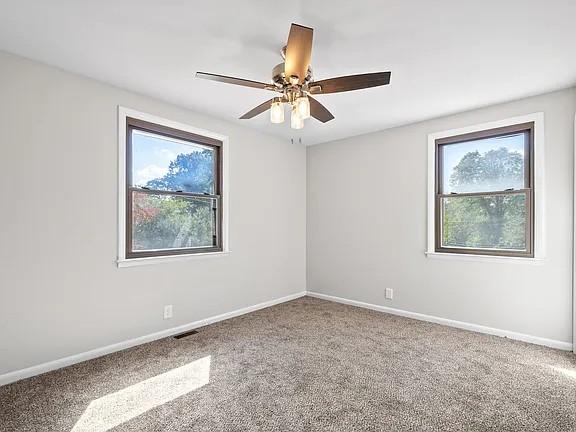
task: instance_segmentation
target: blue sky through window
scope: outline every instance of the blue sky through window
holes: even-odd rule
[[[149,181],[163,176],[167,173],[170,162],[176,159],[177,155],[182,154],[188,154],[203,150],[205,147],[188,143],[180,140],[161,136],[137,130],[132,130],[132,173],[133,185],[140,186],[144,186]]]
[[[503,147],[508,149],[509,152],[516,152],[524,156],[525,133],[516,134],[499,137],[468,141],[460,143],[445,145],[443,148],[443,174],[445,192],[450,192],[449,179],[454,169],[465,155],[470,152],[478,151],[482,155],[492,150],[496,150]],[[523,186],[519,185],[514,188],[520,188]]]

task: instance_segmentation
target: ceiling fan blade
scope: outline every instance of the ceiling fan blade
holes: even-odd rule
[[[328,79],[310,83],[309,85],[311,94],[324,94],[342,92],[362,89],[379,86],[386,85],[390,83],[391,72],[379,72],[375,73],[371,73],[346,76]]]
[[[271,99],[259,105],[246,113],[242,116],[241,115],[240,119],[250,119],[266,111],[271,108],[271,105],[274,100],[275,99]]]
[[[292,23],[286,48],[285,57],[285,76],[288,81],[291,76],[298,76],[299,83],[303,83],[306,78],[311,59],[313,35],[313,29]]]
[[[196,77],[225,83],[261,89],[269,89],[272,85],[270,84],[249,80],[232,77],[214,74],[202,72],[197,72]]]
[[[321,103],[309,96],[308,95],[310,106],[310,115],[320,121],[325,123],[335,118]]]

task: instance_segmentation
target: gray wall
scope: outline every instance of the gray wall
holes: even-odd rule
[[[307,217],[308,290],[330,295],[566,342],[571,343],[572,303],[571,271],[572,257],[572,218],[573,190],[572,175],[576,90],[563,91],[325,144],[308,147],[308,194]],[[545,171],[547,258],[541,265],[504,262],[470,262],[455,260],[439,260],[426,257],[427,161],[427,134],[541,111],[545,113],[546,150]],[[394,300],[385,300],[385,287],[394,288]]]
[[[0,374],[64,357],[306,290],[306,254],[308,258],[308,290],[567,342],[571,342],[572,146],[576,91],[568,90],[309,148],[305,149],[253,131],[0,52]],[[423,256],[426,245],[426,134],[540,111],[546,112],[546,160],[547,260],[541,265],[432,260]],[[117,269],[117,105],[121,105],[230,136],[230,249],[229,256]],[[162,320],[163,304],[174,304],[174,319]],[[395,288],[395,299],[384,300],[384,287]],[[306,215],[306,180],[308,184],[308,210]]]
[[[0,55],[0,374],[144,335],[305,290],[305,148],[228,123],[203,116],[148,98],[6,54]],[[226,256],[120,269],[114,264],[117,257],[117,104],[230,136],[230,254]],[[174,319],[163,321],[164,304],[174,304]]]

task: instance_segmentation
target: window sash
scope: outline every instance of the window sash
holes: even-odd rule
[[[221,195],[222,179],[222,142],[215,139],[163,126],[132,118],[127,118],[126,127],[126,187],[132,187],[133,180],[132,177],[132,130],[138,130],[143,131],[151,134],[191,142],[191,147],[198,145],[214,149],[213,167],[214,179],[214,194]],[[174,193],[179,191],[170,191]]]
[[[445,253],[504,256],[517,257],[534,257],[534,191],[532,186],[534,181],[534,171],[532,162],[534,157],[534,121],[505,127],[438,139],[435,143],[435,171],[435,186],[436,194],[434,215],[435,219],[435,251]],[[525,237],[526,250],[501,249],[497,248],[474,248],[448,247],[442,245],[443,233],[443,221],[442,198],[476,196],[481,197],[525,193],[526,213],[526,219],[525,226],[526,230]],[[525,141],[524,156],[524,188],[499,191],[456,193],[445,194],[442,189],[443,183],[443,146],[477,140],[502,136],[523,132],[529,134]]]
[[[126,182],[125,186],[126,194],[125,247],[125,258],[157,257],[190,254],[217,252],[223,251],[223,245],[222,240],[223,232],[222,189],[222,142],[212,138],[202,136],[133,118],[127,117],[126,122]],[[133,192],[143,193],[153,195],[163,195],[210,199],[217,204],[214,212],[215,222],[214,220],[215,233],[214,246],[208,247],[199,247],[164,249],[137,251],[132,250]],[[160,190],[149,188],[143,188],[132,186],[132,130],[140,130],[160,136],[166,136],[214,148],[214,194]]]
[[[438,194],[436,197],[436,252],[483,255],[510,256],[533,257],[532,226],[532,214],[533,210],[532,201],[532,189],[520,189],[522,190],[501,191],[482,193],[444,194]],[[526,208],[525,215],[525,240],[526,248],[523,250],[516,249],[494,248],[462,247],[449,246],[443,245],[444,214],[442,202],[443,198],[472,197],[482,197],[501,196],[503,195],[524,195]]]
[[[133,193],[135,192],[143,194],[188,197],[210,201],[216,206],[213,209],[214,226],[213,235],[213,246],[207,247],[203,246],[183,248],[167,248],[136,251],[132,249],[133,240],[132,211],[126,221],[127,246],[126,255],[129,258],[144,257],[150,257],[196,253],[205,253],[222,251],[220,222],[221,218],[221,197],[216,195],[207,195],[191,193],[175,193],[167,191],[159,190],[144,189],[136,187],[130,187],[128,194],[128,204],[133,210]]]
[[[135,131],[139,132],[148,136],[164,138],[168,141],[172,140],[176,140],[182,147],[187,146],[196,150],[200,148],[212,151],[212,172],[214,180],[213,193],[218,194],[218,182],[216,181],[218,177],[218,166],[219,148],[212,145],[208,145],[200,142],[196,139],[187,141],[174,135],[170,134],[155,132],[151,132],[150,130],[130,125],[127,130],[128,138],[130,146],[128,154],[130,158],[130,167],[133,161],[132,153],[132,139]],[[134,184],[133,172],[131,171],[126,173],[128,186],[137,187],[140,185]],[[179,189],[165,189],[170,192],[183,192]],[[205,193],[203,192],[194,192],[197,193]]]
[[[525,140],[524,147],[524,188],[531,188],[533,181],[533,173],[531,160],[533,160],[533,133],[534,123],[532,122],[494,129],[476,132],[468,134],[444,138],[436,140],[436,193],[443,193],[444,178],[443,177],[443,149],[445,145],[458,144],[473,141],[504,136],[523,132],[528,134],[528,139]]]

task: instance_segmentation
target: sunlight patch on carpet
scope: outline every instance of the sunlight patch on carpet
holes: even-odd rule
[[[559,372],[566,376],[576,380],[576,370],[572,369],[568,369],[556,366],[550,366],[551,368],[557,372]]]
[[[175,399],[208,384],[209,380],[211,356],[206,356],[183,366],[140,382],[116,392],[106,395],[91,402],[71,431],[72,432],[105,432],[152,409]]]

